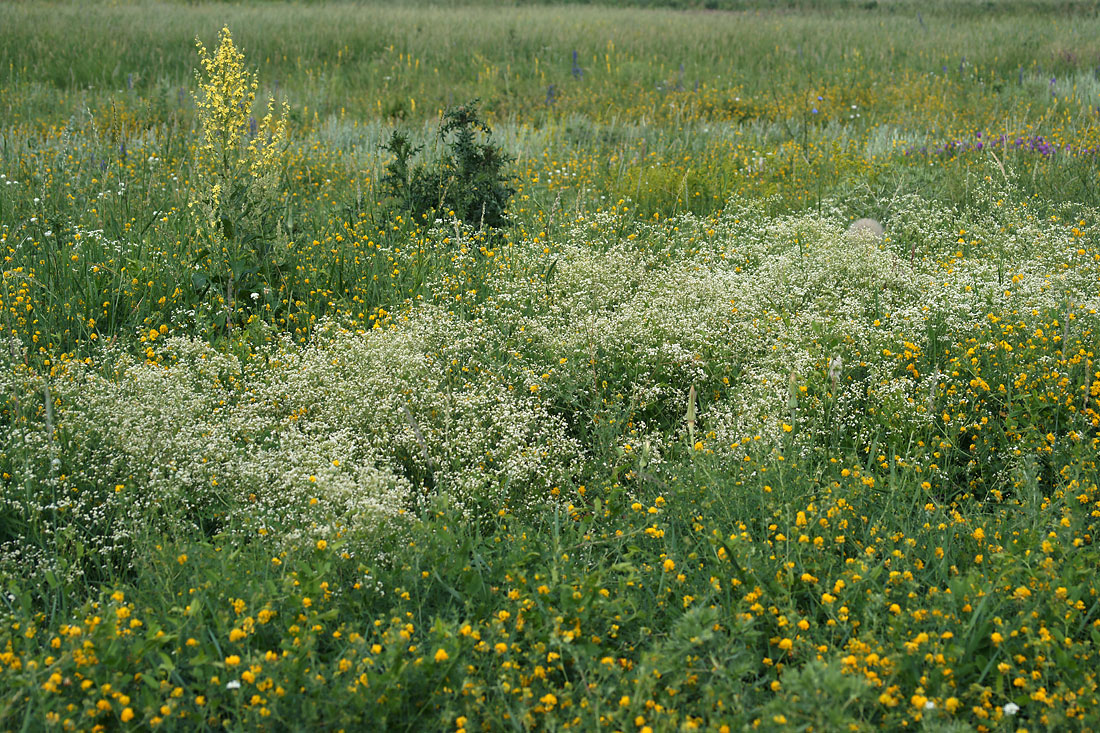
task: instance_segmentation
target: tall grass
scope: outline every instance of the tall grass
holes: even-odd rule
[[[1002,12],[994,8],[959,22],[947,5],[919,16],[912,8],[856,13],[754,11],[704,14],[658,9],[639,11],[599,7],[505,6],[306,5],[55,4],[7,3],[0,12],[0,68],[8,84],[31,81],[75,93],[93,87],[103,91],[131,90],[171,97],[174,87],[190,83],[195,37],[210,45],[221,25],[229,24],[255,64],[262,65],[267,83],[293,93],[297,107],[321,114],[434,116],[440,107],[477,95],[502,113],[531,113],[543,106],[551,83],[566,97],[596,95],[627,116],[634,93],[659,86],[715,89],[742,88],[751,96],[791,87],[840,86],[855,89],[906,74],[946,71],[966,86],[1015,82],[1019,68],[1060,77],[1093,71],[1099,54],[1095,17]],[[572,52],[576,51],[583,77],[572,74]]]

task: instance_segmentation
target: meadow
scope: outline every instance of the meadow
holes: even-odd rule
[[[1095,730],[1100,727],[1100,549],[1100,364],[1100,15],[1077,2],[767,2],[530,4],[484,3],[1,3],[0,15],[0,730],[708,730]],[[409,168],[460,176],[417,179],[397,163],[394,132],[410,144]],[[483,123],[465,143],[447,121],[475,109]],[[490,189],[511,198],[499,222],[476,195]],[[862,216],[882,221],[886,236],[848,230]]]

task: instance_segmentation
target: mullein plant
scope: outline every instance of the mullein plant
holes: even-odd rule
[[[244,55],[235,45],[228,27],[221,29],[218,48],[212,54],[197,40],[200,67],[196,72],[198,91],[194,95],[201,132],[196,159],[196,184],[190,206],[196,215],[196,235],[205,241],[199,266],[190,283],[200,297],[210,295],[215,307],[214,325],[230,330],[235,322],[245,322],[244,310],[269,300],[283,268],[275,257],[286,250],[286,238],[278,214],[288,136],[287,131],[288,105],[284,102],[278,115],[275,100],[268,98],[265,115],[259,120],[252,116],[259,84],[257,75],[245,68]]]

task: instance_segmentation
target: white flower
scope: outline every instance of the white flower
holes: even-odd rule
[[[1003,706],[1003,711],[1005,715],[1013,716],[1021,709],[1018,705],[1012,702],[1009,702]]]
[[[828,377],[833,384],[835,390],[835,386],[840,376],[843,365],[843,361],[842,357],[838,355],[829,362],[828,373]]]
[[[239,680],[232,680],[226,683],[226,689],[238,689],[242,686]]]
[[[927,700],[924,704],[923,708],[928,711],[934,710],[936,706],[935,702],[931,700]]]

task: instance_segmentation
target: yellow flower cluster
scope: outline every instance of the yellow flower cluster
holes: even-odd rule
[[[248,121],[255,99],[258,83],[257,76],[245,69],[243,53],[236,48],[228,27],[224,27],[220,34],[220,43],[212,57],[201,42],[196,42],[202,71],[196,73],[199,89],[195,97],[205,141],[204,151],[220,153],[223,157],[238,147],[248,127]]]
[[[259,84],[257,75],[246,68],[243,54],[234,43],[229,27],[223,27],[219,36],[219,45],[212,54],[197,40],[200,68],[196,73],[198,91],[193,94],[202,134],[196,153],[203,181],[206,213],[213,223],[226,215],[226,208],[233,205],[233,197],[243,189],[255,196],[270,195],[276,185],[287,143],[288,105],[284,102],[281,114],[276,115],[274,98],[268,100],[265,114],[258,121],[253,115]]]

